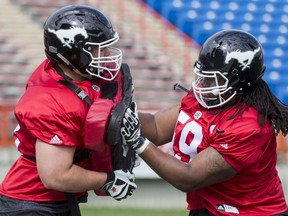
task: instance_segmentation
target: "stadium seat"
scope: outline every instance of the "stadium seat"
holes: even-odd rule
[[[180,0],[175,0],[171,2],[170,1],[164,2],[162,3],[161,14],[165,19],[174,25],[176,25],[176,21],[181,14],[185,14],[190,8],[189,4],[186,3]]]
[[[182,32],[191,37],[192,37],[192,33],[195,27],[198,22],[198,13],[197,11],[193,9],[188,9],[190,10],[184,11],[182,14],[181,12],[177,18],[176,17],[175,23],[176,27],[182,31]]]

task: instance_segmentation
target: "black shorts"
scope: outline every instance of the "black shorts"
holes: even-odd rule
[[[71,216],[70,208],[69,207],[68,202],[63,201],[65,202],[45,203],[28,201],[20,200],[9,198],[5,196],[0,195],[0,216]]]
[[[200,209],[196,210],[191,210],[189,214],[189,216],[212,216],[214,215],[207,210],[208,209]]]
[[[207,209],[201,209],[197,210],[192,210],[190,211],[189,216],[213,216],[212,212],[211,214]],[[274,216],[288,216],[288,211],[281,213]]]

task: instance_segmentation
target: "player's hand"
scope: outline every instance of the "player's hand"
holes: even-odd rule
[[[145,143],[145,138],[141,135],[139,118],[137,112],[137,106],[135,102],[132,102],[130,106],[126,111],[124,115],[122,124],[121,128],[121,132],[122,140],[123,144],[128,146],[133,150],[135,150],[137,154],[141,154],[145,149],[149,143]]]
[[[127,196],[131,196],[133,192],[137,187],[137,186],[134,182],[135,178],[134,174],[129,171],[125,172],[122,170],[117,170],[108,174],[106,182],[102,188],[106,193],[115,199],[119,201],[126,198]]]

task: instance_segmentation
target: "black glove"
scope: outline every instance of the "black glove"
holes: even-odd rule
[[[141,154],[144,151],[148,144],[149,143],[145,142],[145,138],[141,135],[139,118],[137,112],[137,106],[135,102],[132,102],[130,106],[126,111],[123,118],[123,124],[121,128],[121,133],[123,144],[128,146],[133,150],[135,150],[137,154]]]
[[[107,180],[102,189],[103,190],[109,195],[115,199],[119,201],[126,198],[127,196],[131,196],[133,192],[137,187],[137,186],[134,182],[135,178],[134,174],[130,173],[129,171],[125,172],[122,170],[116,170],[116,171],[109,173],[108,172]]]

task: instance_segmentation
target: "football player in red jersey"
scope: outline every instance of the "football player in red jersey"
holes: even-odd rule
[[[53,215],[57,216],[80,215],[78,203],[87,201],[87,190],[100,190],[119,201],[131,195],[136,186],[133,173],[122,169],[104,171],[100,170],[109,164],[109,158],[106,158],[105,149],[100,150],[104,158],[90,158],[90,151],[87,152],[86,143],[95,137],[99,138],[97,145],[102,147],[109,146],[105,143],[102,145],[99,135],[103,125],[102,118],[98,130],[92,131],[93,137],[85,137],[87,118],[94,103],[101,100],[106,102],[102,108],[99,118],[111,115],[107,112],[112,100],[101,98],[104,91],[104,86],[115,81],[122,70],[122,51],[112,46],[119,40],[118,34],[114,31],[108,18],[96,9],[85,5],[70,5],[59,9],[48,17],[44,25],[44,42],[47,59],[42,62],[29,78],[25,92],[16,106],[15,113],[18,125],[14,132],[16,145],[21,155],[8,172],[0,186],[0,215],[18,216],[43,215]],[[91,163],[98,164],[100,171],[90,169]],[[97,113],[92,113],[89,122],[96,115],[95,125],[97,126]],[[101,102],[94,109],[101,108]],[[121,141],[120,130],[121,121],[119,127],[119,136]]]
[[[126,112],[121,131],[126,145],[135,150],[146,163],[161,177],[180,190],[187,193],[189,216],[202,215],[243,215],[247,216],[280,215],[288,215],[287,207],[281,183],[276,168],[277,157],[276,146],[276,134],[280,133],[287,134],[288,128],[288,107],[274,96],[266,83],[262,78],[265,70],[264,60],[262,47],[254,36],[246,32],[232,29],[218,32],[206,40],[201,49],[194,67],[195,79],[191,90],[187,90],[188,94],[182,98],[181,105],[158,112],[154,115],[147,113],[137,113],[135,102]],[[174,156],[165,153],[156,147],[169,142],[172,142]],[[144,137],[148,138],[152,143],[144,142]]]

